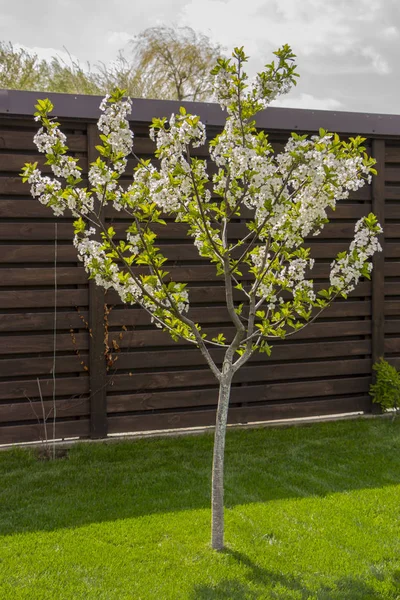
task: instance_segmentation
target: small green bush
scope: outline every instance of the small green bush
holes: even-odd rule
[[[390,409],[395,409],[396,413],[399,409],[400,387],[400,373],[391,365],[385,360],[382,358],[372,366],[376,373],[376,382],[370,386],[370,395],[372,396],[373,402],[379,404],[385,412]]]

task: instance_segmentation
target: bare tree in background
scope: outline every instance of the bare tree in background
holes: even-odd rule
[[[212,90],[212,80],[210,72],[223,51],[220,45],[213,45],[208,37],[188,27],[173,28],[161,26],[146,29],[132,40],[133,56],[133,68],[140,79],[141,97],[180,100],[205,101],[210,99]]]

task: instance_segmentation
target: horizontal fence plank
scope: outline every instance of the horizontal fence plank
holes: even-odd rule
[[[52,334],[40,335],[31,335],[27,336],[23,334],[11,336],[0,336],[0,354],[22,354],[46,352],[52,352],[54,339]],[[89,345],[89,333],[75,333],[74,342],[70,334],[56,334],[56,351],[66,351],[87,350]]]
[[[50,422],[52,428],[52,422],[54,415],[54,408],[53,401],[46,400],[43,403],[39,402],[16,402],[8,404],[0,404],[0,423],[38,420],[43,421],[43,413],[50,429]],[[81,416],[87,416],[89,413],[89,401],[87,397],[83,399],[65,400],[56,400],[55,404],[56,412],[56,418],[61,418]]]
[[[400,317],[400,300],[393,300],[395,301],[386,300],[384,304],[384,312],[385,316],[394,316],[396,315]]]
[[[30,263],[49,263],[54,262],[55,249],[53,245],[25,245],[9,244],[1,246],[2,260],[3,263],[21,263],[25,264]],[[76,249],[70,244],[59,244],[57,246],[57,263],[70,262],[78,262]]]
[[[385,146],[385,162],[388,163],[400,163],[400,146],[394,146],[388,141],[386,141]]]
[[[21,241],[55,241],[55,223],[47,222],[48,223],[34,222],[16,222],[0,223],[0,241],[12,241],[16,240]],[[73,223],[57,222],[57,238],[59,241],[69,240],[72,244],[73,230]]]
[[[396,296],[400,295],[400,282],[394,281],[386,280],[384,286],[384,292],[386,297],[395,296]]]
[[[365,395],[352,398],[286,403],[247,407],[231,407],[228,416],[228,424],[242,424],[280,419],[305,417],[317,414],[323,415],[366,410],[370,399]],[[215,424],[215,409],[158,414],[138,415],[129,415],[109,417],[108,422],[108,430],[111,434],[116,433],[131,432],[205,426],[211,426]]]
[[[25,308],[54,308],[54,290],[24,290],[23,294],[19,291],[5,291],[0,289],[0,309]],[[59,289],[57,293],[57,307],[83,307],[88,305],[88,289]],[[189,295],[191,303],[204,303],[223,302],[225,294],[224,287],[208,287],[190,288]],[[135,319],[143,318],[135,316],[134,309],[125,308],[111,311],[110,318],[110,325],[129,325],[131,320],[133,324],[140,324]],[[121,306],[119,296],[114,292],[108,292],[105,296],[105,303],[113,306],[117,303]],[[45,273],[46,277],[41,278],[41,269],[31,271],[38,272],[38,285],[46,283],[50,284],[54,282],[54,271],[53,274],[53,282],[50,278],[51,273]],[[361,296],[370,296],[370,287],[368,283],[364,286],[360,285],[353,293],[353,297],[357,292]],[[350,306],[351,303],[336,302],[330,310],[332,315],[336,311],[341,312],[348,309],[341,307]],[[388,282],[385,290],[387,294],[396,293]],[[237,301],[242,300],[242,294],[235,290],[234,296]],[[34,273],[28,273],[27,282],[34,279]],[[7,281],[7,276],[2,279],[2,270],[0,270],[0,280]],[[361,308],[365,303],[353,304]],[[15,270],[11,279],[15,279]],[[362,308],[364,315],[367,308]],[[357,313],[357,308],[352,309]],[[20,282],[22,287],[22,278]]]
[[[160,248],[169,261],[174,261],[174,264],[166,263],[166,267],[171,277],[183,281],[201,281],[218,280],[215,267],[211,265],[202,265],[196,264],[184,266],[175,266],[176,261],[187,260],[195,263],[203,260],[197,253],[194,246],[165,246]],[[50,264],[54,262],[54,246],[25,245],[21,246],[15,244],[11,245],[3,245],[1,248],[3,263],[28,265],[30,263],[43,263]],[[71,245],[57,245],[57,263],[80,263],[75,248]],[[335,256],[326,244],[313,244],[311,248],[311,256],[315,258],[326,258],[333,259]],[[329,276],[330,268],[329,264],[315,264],[309,275],[315,279],[321,279]],[[138,273],[147,273],[146,269],[142,267],[134,267],[133,272]],[[345,250],[346,246],[336,244],[338,252]],[[243,276],[238,279],[246,278],[247,271],[243,268]]]
[[[33,200],[15,200],[15,201],[0,199],[0,217],[5,218],[35,218],[48,218],[47,222],[31,223],[27,222],[7,223],[0,223],[0,240],[28,240],[53,241],[55,236],[54,223],[48,222],[55,219],[52,211]],[[354,223],[341,223],[337,221],[325,226],[320,236],[308,238],[305,245],[318,243],[320,239],[334,240],[338,238],[345,238],[349,240],[354,237]],[[165,226],[155,225],[152,228],[160,240],[188,240],[187,246],[192,248],[198,253],[191,242],[187,232],[186,224],[169,221]],[[63,222],[57,223],[57,239],[63,241],[70,240],[72,244],[73,232],[72,219],[71,222]],[[229,238],[234,239],[247,234],[248,230],[244,224],[232,223],[229,229]],[[116,239],[124,238],[127,229],[131,223],[131,219],[127,218],[125,222],[112,222],[113,226],[116,232]],[[369,212],[370,206],[360,211],[353,210],[359,206],[350,206],[353,212],[361,213],[360,217]],[[341,246],[337,248],[332,244],[331,256],[334,256],[345,245],[341,241]],[[396,226],[389,225],[389,230],[397,233]],[[340,218],[340,210],[334,213],[334,219]],[[346,211],[342,218],[348,218]],[[393,233],[392,237],[396,237]]]
[[[25,220],[29,218],[36,219],[54,220],[54,214],[52,210],[45,206],[39,203],[39,201],[31,199],[12,199],[8,197],[4,198],[0,198],[0,218],[6,218],[13,219],[20,218]],[[29,190],[25,185],[22,195],[27,197],[29,194]]]
[[[391,334],[396,334],[400,333],[400,319],[390,319],[390,318],[385,320],[385,325],[384,329],[386,334],[390,335]]]
[[[384,274],[386,278],[391,277],[399,277],[400,275],[400,259],[399,261],[392,262],[394,261],[386,262],[384,265]]]
[[[334,379],[323,381],[322,386],[320,381],[273,383],[238,387],[233,386],[231,396],[231,405],[244,403],[250,400],[256,403],[264,403],[280,401],[284,399],[293,400],[307,398],[322,398],[326,396],[338,396],[342,395],[347,397],[352,394],[364,394],[368,392],[371,380],[370,376],[368,377]],[[107,412],[111,415],[119,413],[179,408],[195,408],[207,406],[216,406],[218,397],[218,389],[202,389],[165,391],[145,392],[134,394],[119,394],[107,396]]]
[[[368,374],[371,370],[371,359],[349,359],[345,360],[329,361],[323,362],[295,363],[276,365],[260,364],[262,365],[244,367],[238,371],[234,378],[234,383],[245,382],[253,382],[280,380],[322,378],[331,376]],[[109,377],[108,390],[115,392],[126,390],[133,391],[187,387],[198,387],[212,385],[216,383],[215,377],[209,369],[203,370],[186,370],[182,371],[137,373],[133,375],[115,375]]]
[[[0,290],[0,309],[27,308],[54,308],[55,295],[53,290],[28,290],[19,291],[10,291]],[[88,289],[71,290],[67,289],[58,289],[57,294],[57,308],[65,307],[88,306]],[[1,269],[0,274],[1,277]]]
[[[387,353],[399,353],[400,355],[400,335],[399,337],[385,338],[384,343],[384,352]],[[395,332],[400,334],[400,330],[397,332]]]
[[[294,340],[311,339],[336,338],[359,335],[369,335],[371,332],[371,320],[365,320],[353,321],[339,321],[325,322],[317,321],[308,325],[305,329],[297,332],[290,337]],[[187,342],[181,340],[177,342],[173,341],[169,334],[156,328],[152,330],[138,330],[125,332],[120,343],[120,348],[136,348],[164,346],[178,346],[187,345]],[[223,332],[229,340],[233,333],[233,327],[204,327],[204,331],[210,339]]]
[[[36,162],[38,163],[37,167],[45,174],[52,174],[52,170],[50,165],[45,164],[47,160],[46,157],[40,154],[23,154],[1,153],[1,162],[0,167],[1,171],[20,173],[23,167],[26,163],[32,163]],[[87,158],[83,157],[78,158],[78,165],[81,167],[83,172],[87,172],[88,163]]]
[[[394,204],[385,203],[385,218],[386,220],[395,219],[400,219],[400,206],[398,203]],[[385,233],[386,231],[386,226],[385,228]]]
[[[22,131],[17,128],[11,129],[0,125],[0,150],[24,150],[28,151],[33,150],[37,152],[36,146],[34,143],[33,138],[38,129],[37,127],[29,131]],[[68,147],[71,152],[78,152],[82,153],[87,151],[87,140],[86,135],[72,133],[68,133]],[[32,107],[32,114],[34,111],[34,107]]]
[[[385,259],[390,258],[400,258],[400,250],[399,243],[397,242],[391,242],[389,241],[385,243]]]
[[[29,376],[51,375],[53,370],[53,356],[43,357],[37,357],[33,356],[28,359],[15,357],[11,359],[0,358],[0,377],[5,378]],[[55,361],[55,369],[56,377],[62,374],[85,372],[84,366],[88,364],[88,354],[80,351],[79,356],[76,354],[69,356],[56,356]]]
[[[386,200],[399,200],[400,198],[400,185],[386,185],[385,188],[385,196]]]
[[[400,370],[400,357],[388,357],[388,362],[394,367],[398,370],[399,368]]]
[[[30,195],[30,185],[26,183],[23,183],[21,177],[17,176],[4,176],[0,171],[0,195],[11,195],[9,196],[18,195],[18,196],[25,195]]]
[[[267,359],[265,355],[260,353],[254,354],[249,364],[262,363],[267,367],[270,361],[280,361],[287,362],[291,360],[314,359],[359,356],[371,356],[371,340],[362,340],[326,342],[320,341],[317,346],[314,342],[291,344],[280,340],[274,342],[271,359]],[[124,351],[112,354],[115,362],[110,369],[110,374],[124,370],[131,370],[135,376],[134,369],[160,368],[205,366],[205,361],[198,349],[193,347],[188,349],[172,349],[155,351],[135,352]],[[31,375],[38,376],[52,373],[53,363],[53,357],[37,357],[33,356],[28,359],[15,357],[11,359],[0,359],[0,377],[26,376]],[[83,351],[77,355],[56,357],[56,375],[83,372],[88,365],[88,354]],[[215,362],[221,364],[223,357],[223,350],[211,349],[210,352]],[[110,339],[115,338],[111,334]]]
[[[225,303],[225,288],[218,285],[209,286],[205,281],[204,285],[194,287],[189,281],[188,286],[190,304],[206,304],[211,305],[214,303]],[[359,284],[353,292],[349,296],[350,298],[359,297],[367,297],[371,296],[371,286],[370,282],[364,282]],[[106,295],[105,300],[107,304],[118,307],[114,314],[117,315],[117,311],[126,306],[122,304],[120,299],[116,292],[109,290]],[[243,294],[239,290],[233,289],[234,301],[243,301]],[[314,289],[318,291],[327,286],[319,283],[314,283]],[[114,317],[112,312],[110,315],[110,321],[119,317]],[[389,286],[387,290],[389,294]],[[125,310],[131,310],[129,308]]]
[[[385,238],[386,239],[392,239],[394,238],[399,239],[400,237],[400,221],[399,223],[385,222],[384,226]]]
[[[18,313],[14,314],[10,313],[0,314],[0,332],[36,331],[53,330],[55,317],[53,313],[26,313]],[[58,311],[56,315],[56,322],[57,330],[82,329],[87,327],[88,311],[76,312],[62,312]]]
[[[11,286],[18,287],[54,285],[54,281],[55,277],[54,268],[44,267],[33,268],[33,267],[16,267],[12,268],[0,268],[0,287]],[[66,285],[88,285],[88,277],[83,267],[67,267],[57,266],[57,280],[59,284]]]
[[[0,400],[13,399],[39,399],[41,393],[43,397],[53,396],[54,390],[54,383],[52,378],[48,379],[43,379],[39,380],[39,385],[37,380],[6,382],[0,382]],[[80,377],[69,377],[57,378],[55,386],[55,396],[67,396],[87,394],[89,391],[89,376],[82,376]]]
[[[249,363],[263,363],[266,369],[271,361],[281,361],[286,362],[292,360],[333,358],[338,357],[347,357],[361,355],[371,355],[371,340],[364,340],[325,342],[321,341],[317,345],[311,342],[295,344],[279,340],[272,344],[272,354],[270,358],[261,353],[255,353]],[[120,352],[116,357],[117,361],[115,365],[118,370],[151,369],[156,365],[159,369],[163,367],[185,367],[205,365],[205,359],[197,348],[191,349],[175,349],[141,352]],[[216,363],[221,364],[223,359],[224,351],[219,349],[210,349],[210,353]]]
[[[42,440],[44,437],[43,426],[38,424],[20,424],[22,425],[6,426],[0,426],[0,444],[10,444],[19,443]],[[89,420],[82,417],[80,420],[60,421],[56,423],[55,435],[55,439],[81,438],[89,436]],[[52,427],[48,427],[49,439],[52,439]]]
[[[385,170],[385,181],[391,183],[396,182],[394,183],[400,182],[400,167],[396,166],[388,165],[386,165]]]
[[[138,326],[151,325],[151,318],[145,310],[137,309],[127,309],[112,310],[108,318],[110,326]],[[337,302],[323,312],[324,316],[333,318],[371,315],[371,305],[370,301],[349,301],[347,302]],[[206,308],[191,308],[189,311],[189,317],[198,322],[203,323],[231,322],[228,311],[226,307],[212,307],[208,304]],[[190,293],[189,298],[193,297]]]

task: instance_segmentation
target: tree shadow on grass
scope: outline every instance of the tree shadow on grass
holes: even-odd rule
[[[143,440],[113,444],[82,444],[71,449],[67,458],[53,462],[39,462],[27,451],[0,452],[0,536],[23,531],[49,530],[153,514],[197,509],[210,507],[210,484],[213,435],[195,437]],[[226,506],[308,496],[325,496],[331,493],[367,488],[376,488],[400,483],[400,422],[364,420],[321,424],[298,428],[230,431],[227,438],[226,465]]]
[[[244,583],[236,579],[224,579],[215,585],[201,584],[195,586],[190,600],[306,600],[382,600],[382,595],[360,579],[349,577],[344,577],[336,580],[332,586],[322,586],[311,589],[299,578],[265,569],[255,563],[243,553],[228,549],[223,551],[230,556],[241,565],[245,566],[247,570],[245,577],[248,582]]]

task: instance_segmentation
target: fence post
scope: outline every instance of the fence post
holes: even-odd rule
[[[375,254],[373,258],[372,285],[372,361],[373,365],[380,358],[384,356],[384,303],[385,299],[384,292],[384,273],[385,255],[384,232],[381,240],[382,252]],[[385,217],[385,141],[382,139],[372,139],[372,155],[377,161],[376,167],[378,174],[372,178],[372,211],[377,217],[380,224],[384,229]]]
[[[103,438],[107,436],[107,399],[106,389],[107,375],[105,358],[104,353],[104,290],[93,281],[95,280],[89,280],[89,325],[91,333],[89,340],[89,365],[90,387],[90,438]],[[99,143],[97,127],[93,124],[88,124],[87,129],[87,145],[88,167],[96,159],[95,146]]]

